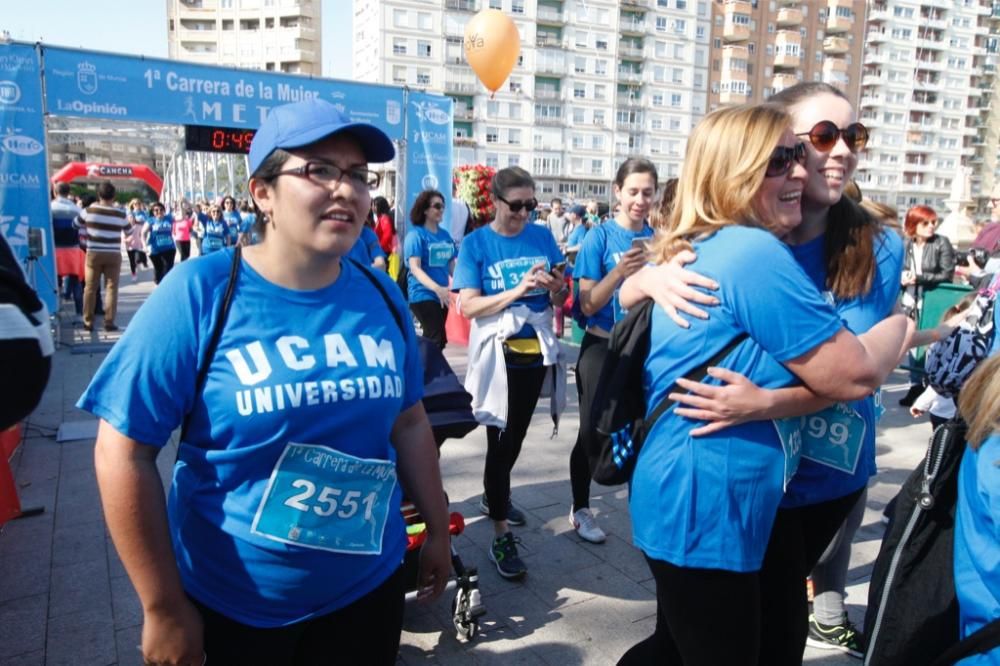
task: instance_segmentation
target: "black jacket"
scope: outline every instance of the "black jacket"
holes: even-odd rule
[[[923,287],[932,287],[945,282],[950,282],[954,276],[956,261],[953,247],[948,239],[936,233],[924,246],[921,265],[922,272],[917,275],[917,285]],[[913,240],[907,239],[905,247],[903,270],[913,270]]]

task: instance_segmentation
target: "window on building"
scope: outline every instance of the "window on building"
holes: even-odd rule
[[[608,40],[605,38],[601,38],[599,37],[595,39],[595,48],[598,50],[604,50],[604,51],[608,50]]]
[[[661,32],[667,32],[667,21],[666,17],[657,16],[655,19],[655,27],[656,31]]]
[[[509,117],[514,120],[520,120],[522,116],[521,107],[521,103],[509,103]]]
[[[487,118],[497,118],[499,115],[499,102],[494,100],[487,100]]]
[[[652,96],[652,106],[663,106],[664,102],[664,97],[662,93],[654,93]]]
[[[489,0],[489,9],[502,10],[502,0]]]
[[[394,66],[392,72],[392,77],[395,84],[401,85],[405,85],[407,82],[407,68],[404,66]],[[270,65],[273,63],[267,63]]]
[[[432,15],[427,12],[418,12],[418,28],[423,31],[430,31],[432,28]]]
[[[593,125],[605,125],[605,112],[602,110],[595,110],[593,113]]]
[[[597,59],[595,62],[595,74],[601,76],[605,76],[607,73],[607,69],[608,61],[601,59]]]
[[[519,156],[516,154],[509,154],[508,157],[508,166],[511,167],[519,166],[520,162]]]
[[[603,160],[599,159],[591,160],[591,175],[602,175],[604,170],[603,167]]]
[[[512,128],[508,130],[508,144],[513,145],[520,145],[522,140],[522,133],[520,129]]]
[[[582,84],[575,84],[573,88],[573,97],[576,99],[584,99],[586,96],[586,87]]]
[[[486,127],[486,138],[485,136],[486,143],[498,143],[499,139],[499,131],[497,127]]]
[[[418,85],[430,85],[431,81],[430,69],[417,68],[416,81]]]
[[[670,97],[670,103],[672,107],[677,107],[681,106],[682,102],[682,95],[678,93],[672,93]]]
[[[512,0],[511,7],[511,14],[524,14],[524,0]]]
[[[574,72],[578,74],[582,74],[586,72],[586,58],[578,56],[574,58]]]
[[[682,68],[672,68],[672,82],[676,84],[682,84],[684,71]]]
[[[428,41],[418,40],[417,45],[417,56],[427,58],[431,57],[431,43]]]
[[[662,130],[664,125],[662,117],[653,115],[650,120],[650,128],[657,131]]]
[[[493,168],[499,168],[499,157],[497,153],[491,153],[487,152],[485,161],[487,166]]]
[[[398,9],[393,9],[393,26],[399,28],[405,28],[409,26],[408,12],[406,10]]]
[[[584,109],[580,108],[572,108],[572,122],[575,124],[581,124],[585,123],[585,113]]]
[[[520,77],[511,77],[509,80],[509,91],[516,93],[522,91],[522,81]]]
[[[393,55],[406,55],[407,51],[407,40],[400,38],[395,38],[393,41]]]

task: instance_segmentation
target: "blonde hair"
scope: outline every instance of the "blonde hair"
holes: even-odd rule
[[[1000,354],[995,354],[982,362],[962,387],[958,402],[959,410],[969,427],[967,438],[970,445],[974,450],[978,449],[984,440],[995,432],[1000,431]]]
[[[790,117],[781,107],[771,104],[728,107],[710,113],[695,127],[688,141],[685,158],[673,206],[663,232],[654,243],[650,253],[656,262],[665,262],[682,249],[691,249],[691,241],[700,236],[711,234],[723,227],[737,224],[767,227],[767,220],[760,220],[753,208],[753,198],[762,186],[768,162],[782,135],[790,124]]]
[[[133,198],[128,204],[128,210],[134,210],[135,208],[143,205],[143,202],[138,198]]]

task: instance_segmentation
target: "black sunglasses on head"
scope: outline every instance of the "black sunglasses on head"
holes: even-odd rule
[[[766,177],[777,177],[782,176],[788,173],[792,167],[793,162],[797,162],[804,165],[806,158],[806,151],[805,144],[801,142],[792,147],[782,146],[776,147],[768,161],[765,173]]]
[[[851,152],[856,153],[864,149],[869,138],[869,130],[859,122],[852,123],[844,128],[838,128],[836,124],[827,119],[816,124],[807,132],[796,133],[796,136],[807,136],[810,142],[819,152],[830,152],[834,148],[841,135]]]
[[[529,212],[534,211],[538,204],[538,200],[534,198],[524,201],[518,201],[512,202],[498,196],[496,198],[507,205],[512,213],[519,213],[522,209],[526,209]]]

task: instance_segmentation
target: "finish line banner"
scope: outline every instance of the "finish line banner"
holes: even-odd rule
[[[43,46],[48,110],[52,115],[196,125],[217,125],[239,128],[257,128],[271,107],[312,98],[320,98],[339,106],[353,121],[374,124],[394,139],[403,136],[403,89],[329,80],[102,53],[89,52]]]

